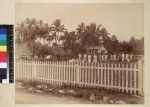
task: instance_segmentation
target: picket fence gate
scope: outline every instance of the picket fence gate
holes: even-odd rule
[[[67,62],[63,61],[63,62],[42,61],[16,61],[15,66],[16,80],[24,80],[33,81],[44,82],[52,84],[61,85],[65,83],[66,84],[77,85],[81,87],[100,87],[121,92],[126,92],[124,93],[143,95],[143,61],[126,63],[124,62]]]

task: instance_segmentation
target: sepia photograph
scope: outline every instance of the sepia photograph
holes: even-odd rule
[[[144,4],[140,3],[19,3],[15,3],[15,70],[15,103],[18,104],[112,104],[110,105],[119,104],[144,104],[144,77],[143,79],[144,71]]]

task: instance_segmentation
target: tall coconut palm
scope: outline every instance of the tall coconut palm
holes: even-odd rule
[[[76,29],[77,35],[77,39],[80,43],[81,40],[84,36],[85,28],[86,28],[85,23],[81,22]]]
[[[97,25],[97,24],[93,22],[93,23],[88,24],[90,25],[84,26],[84,31],[83,29],[83,25],[85,24],[81,24],[78,29],[78,31],[80,31],[79,33],[77,33],[81,36],[79,36],[81,39],[81,44],[84,45],[89,46],[93,46],[98,45],[99,40],[98,39],[100,35],[101,26],[103,25]],[[82,31],[81,33],[81,31],[81,29]]]
[[[51,29],[51,34],[53,38],[53,42],[59,44],[61,37],[64,36],[64,35],[67,31],[64,26],[64,25],[61,24],[61,20],[60,19],[56,19],[52,24]]]
[[[25,32],[24,33],[25,27],[25,26],[24,22],[20,22],[22,23],[18,23],[16,29],[16,34],[15,38],[16,36],[15,40],[16,38],[16,43],[22,43],[23,41],[23,36]]]
[[[87,26],[88,31],[91,33],[93,33],[93,36],[98,36],[99,37],[100,36],[100,32],[102,28],[102,25],[98,24],[98,26],[96,23],[92,22],[92,24],[91,22],[89,26]]]
[[[39,21],[34,18],[32,19],[26,18],[25,20],[18,24],[17,23],[16,32],[17,36],[16,37],[21,39],[21,41],[25,43],[26,42],[27,44],[31,44],[31,43],[36,41],[37,37],[39,39],[47,39],[48,36],[49,38],[49,27],[47,23],[43,23],[42,19],[41,21],[40,19]]]

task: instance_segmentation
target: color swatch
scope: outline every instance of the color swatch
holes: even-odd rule
[[[14,60],[13,53],[14,53],[13,42],[13,25],[0,25],[0,83],[13,83],[14,81],[14,71],[13,73],[14,69],[13,69],[14,67],[14,63],[13,65]]]

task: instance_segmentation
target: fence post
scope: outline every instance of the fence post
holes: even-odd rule
[[[103,61],[103,55],[101,55],[101,61]]]
[[[128,54],[125,54],[125,61],[129,60],[128,59]]]
[[[102,60],[101,55],[98,55],[98,61],[101,61]]]
[[[91,55],[88,55],[88,62],[91,62]]]
[[[133,55],[131,53],[129,58],[132,62],[133,58]]]
[[[138,63],[138,73],[139,71],[138,77],[139,79],[138,84],[138,89],[139,87],[138,91],[139,89],[139,94],[142,95],[143,95],[143,65],[141,60],[139,60]]]
[[[98,56],[94,55],[94,59],[93,62],[97,62],[97,57]]]
[[[113,56],[113,60],[116,61],[117,60],[116,55],[115,53]]]
[[[125,56],[124,52],[121,56],[122,60],[123,62],[125,58]]]
[[[77,65],[75,66],[77,71],[77,78],[76,79],[78,84],[80,81],[80,68],[79,64],[75,64]]]

